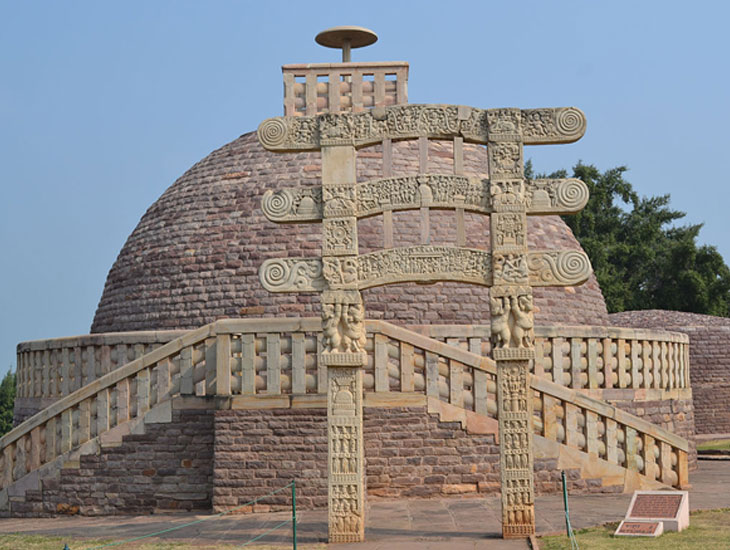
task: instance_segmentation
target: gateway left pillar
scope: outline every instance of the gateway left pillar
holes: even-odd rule
[[[326,288],[321,295],[323,330],[322,351],[318,360],[328,368],[327,408],[328,412],[328,518],[330,542],[358,542],[364,540],[364,469],[362,403],[362,369],[368,360],[365,351],[366,336],[364,324],[365,313],[362,298],[358,288],[357,264],[358,246],[357,234],[356,159],[354,146],[341,144],[322,145],[323,234],[322,247],[323,275],[326,281]]]

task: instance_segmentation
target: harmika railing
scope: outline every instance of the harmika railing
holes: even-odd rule
[[[326,393],[326,369],[316,361],[321,345],[321,319],[224,319],[187,333],[77,389],[13,429],[0,439],[0,488],[6,487],[30,472],[130,419],[142,417],[150,408],[177,395],[266,397]],[[533,377],[535,433],[674,486],[686,485],[688,441],[606,403],[541,377]],[[496,417],[496,365],[491,359],[464,349],[382,321],[366,321],[368,362],[364,377],[364,390],[382,395],[391,392],[427,395],[480,414]]]

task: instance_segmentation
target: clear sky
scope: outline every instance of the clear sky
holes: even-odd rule
[[[404,60],[410,62],[409,100],[413,103],[460,103],[482,108],[578,106],[588,115],[588,132],[577,144],[528,148],[538,172],[570,167],[580,159],[604,169],[628,165],[628,178],[641,195],[671,194],[673,208],[687,212],[687,223],[705,222],[700,241],[715,245],[729,261],[728,209],[730,193],[726,175],[712,172],[728,158],[730,121],[729,46],[730,3],[723,1],[497,1],[417,2],[371,0],[367,2],[125,0],[121,2],[27,2],[0,0],[0,249],[0,375],[15,364],[15,345],[20,341],[87,333],[110,266],[143,213],[177,177],[209,152],[256,127],[263,118],[282,114],[282,63],[339,62],[339,52],[318,47],[312,39],[319,30],[338,25],[359,25],[374,29],[381,39],[373,47],[353,51],[353,60]]]

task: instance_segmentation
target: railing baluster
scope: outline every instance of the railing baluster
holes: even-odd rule
[[[91,439],[91,398],[85,399],[79,403],[78,411],[79,416],[78,444],[82,444]]]
[[[565,382],[563,374],[563,356],[562,351],[563,339],[558,337],[552,339],[552,343],[553,381],[560,385],[565,385]]]
[[[579,449],[580,445],[578,438],[579,433],[578,428],[578,408],[574,405],[568,402],[564,402],[565,433],[565,440],[567,446]]]
[[[463,407],[464,398],[463,391],[463,368],[460,362],[449,360],[449,387],[450,391],[449,402],[453,405],[460,407]]]
[[[127,421],[130,417],[130,396],[129,379],[123,379],[116,383],[116,413],[117,411],[116,425],[119,425]]]
[[[150,369],[143,369],[137,373],[136,379],[137,387],[136,391],[137,395],[137,416],[141,416],[149,410],[150,406]]]
[[[606,455],[607,461],[615,464],[619,464],[618,455],[617,423],[613,420],[606,417],[605,424],[606,422],[606,431],[605,435],[606,443]]]
[[[651,435],[644,433],[643,436],[643,445],[642,456],[644,464],[644,474],[651,479],[656,479],[656,473],[654,470],[655,466],[654,443],[654,439]]]
[[[216,337],[215,351],[216,355],[216,372],[215,393],[218,395],[231,395],[231,338],[230,334],[218,334]]]
[[[241,335],[242,347],[242,393],[251,395],[256,393],[255,378],[255,335],[251,333],[245,333]]]
[[[625,426],[625,446],[626,464],[625,466],[627,469],[639,471],[637,459],[638,454],[637,441],[637,433],[635,429],[629,426]]]
[[[102,388],[96,395],[97,413],[96,417],[97,423],[97,435],[100,435],[108,431],[110,427],[110,393],[108,388]]]
[[[306,361],[305,338],[305,334],[300,332],[295,332],[291,334],[292,353],[291,351],[292,363],[291,362],[292,371],[292,385],[291,394],[306,394]],[[339,90],[338,97],[339,99]]]
[[[610,338],[604,338],[602,341],[602,351],[604,375],[604,388],[609,389],[613,388],[612,354],[611,350],[612,342]]]
[[[648,389],[652,388],[651,372],[650,359],[651,361],[650,353],[651,345],[646,341],[642,340],[640,344],[641,346],[642,361],[643,373],[643,380],[642,387]]]
[[[375,392],[387,392],[391,389],[389,387],[388,366],[387,337],[381,334],[374,334],[374,343],[375,349],[374,353],[375,387]]]
[[[618,388],[626,388],[628,385],[628,379],[625,351],[625,341],[622,337],[617,340],[617,361],[618,383]]]
[[[278,333],[275,334],[269,333],[266,336],[266,352],[267,356],[266,360],[267,378],[267,393],[270,395],[276,395],[281,394],[281,348],[280,337]]]
[[[401,391],[406,392],[413,392],[415,387],[414,384],[414,353],[413,346],[404,342],[400,342],[400,357],[401,379]]]
[[[571,387],[575,389],[583,388],[580,374],[581,372],[581,339],[577,338],[571,338],[570,351],[571,373]]]
[[[30,471],[33,471],[41,467],[41,427],[39,426],[31,430],[31,440],[30,463]]]
[[[588,388],[595,389],[599,387],[598,380],[598,369],[597,365],[598,361],[597,340],[593,338],[589,338],[587,341],[587,362],[588,384]]]
[[[439,391],[439,381],[438,358],[436,354],[426,351],[425,355],[426,369],[426,391],[427,395],[438,399],[440,394]]]
[[[631,356],[631,386],[633,389],[637,389],[641,387],[639,380],[640,373],[639,368],[639,363],[640,359],[639,354],[639,344],[637,340],[631,340],[630,350]]]
[[[213,337],[205,339],[204,356],[205,395],[208,396],[217,394],[218,374],[217,375],[218,366],[217,337]]]
[[[599,450],[598,426],[598,415],[591,411],[585,411],[586,431],[586,451],[590,454],[599,455]]]
[[[66,409],[61,414],[61,454],[71,451],[73,443],[73,428],[72,421],[73,423],[72,409]]]
[[[671,447],[667,442],[659,441],[660,450],[659,465],[660,466],[661,482],[672,486],[673,481],[671,474],[672,470],[671,457]]]
[[[192,346],[186,346],[181,350],[180,357],[180,391],[181,395],[189,395],[194,394],[193,361],[192,363]]]

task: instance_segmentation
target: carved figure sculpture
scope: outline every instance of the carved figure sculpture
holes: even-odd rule
[[[510,296],[511,310],[513,319],[512,336],[513,345],[516,347],[531,347],[533,340],[533,336],[532,331],[534,323],[532,315],[533,303],[531,295]]]
[[[322,304],[323,335],[323,344],[326,351],[335,351],[339,349],[341,338],[339,327],[342,308],[342,304]]]
[[[508,300],[501,297],[492,297],[490,301],[491,307],[491,317],[492,315],[491,329],[494,348],[504,348],[509,346],[511,333],[509,323],[510,311],[511,307]]]
[[[364,318],[365,316],[363,304],[351,304],[347,309],[347,313],[345,316],[343,325],[343,343],[345,351],[356,352],[360,352],[364,349],[366,342],[366,336],[364,328]]]

